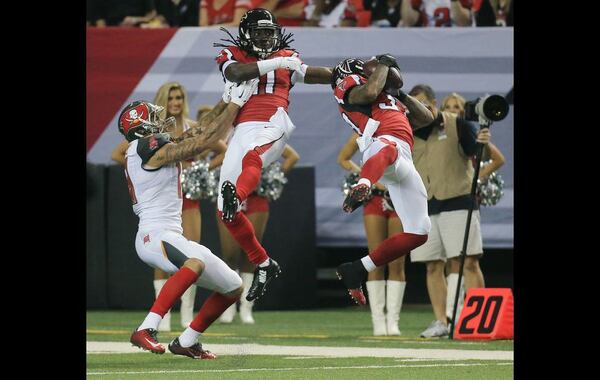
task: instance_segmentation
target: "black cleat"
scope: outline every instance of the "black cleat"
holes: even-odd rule
[[[348,213],[352,212],[362,205],[368,198],[371,192],[371,188],[364,183],[360,183],[352,187],[349,192],[343,203],[343,210]]]
[[[215,354],[207,350],[204,350],[199,342],[189,347],[182,347],[179,342],[178,337],[171,342],[168,346],[169,351],[176,355],[188,356],[193,359],[216,359],[217,357]]]
[[[344,263],[337,267],[336,272],[338,277],[344,284],[347,289],[349,294],[354,301],[359,304],[364,305],[366,304],[366,299],[362,290],[362,282],[365,276],[366,270],[357,266],[349,262],[348,263]]]
[[[280,267],[276,261],[271,258],[269,260],[269,265],[265,267],[256,266],[254,273],[253,281],[246,297],[246,300],[251,301],[256,299],[262,296],[266,292],[266,287],[271,280],[277,277],[281,272]]]
[[[223,209],[222,218],[224,222],[231,222],[234,218],[237,212],[239,203],[238,199],[235,185],[229,181],[225,181],[221,188],[221,193],[223,200]]]

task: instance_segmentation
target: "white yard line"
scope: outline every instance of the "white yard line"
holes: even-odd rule
[[[318,367],[296,368],[253,368],[231,369],[196,370],[161,370],[149,371],[93,372],[87,372],[87,376],[96,375],[94,376],[109,375],[128,375],[151,374],[163,374],[186,373],[215,373],[236,372],[285,371],[318,370],[360,369],[404,368],[416,368],[439,367],[467,367],[489,365],[484,363],[461,363],[445,364],[442,363],[438,364],[396,365],[383,366],[379,365],[367,366],[348,366],[330,367],[324,366]],[[495,363],[490,365],[513,365],[513,362],[503,363]]]
[[[207,344],[205,347],[218,355],[272,355],[318,357],[381,357],[450,360],[514,360],[514,351],[480,350],[440,349],[400,348],[345,347],[303,346],[287,346],[252,344]],[[146,352],[126,342],[86,342],[86,353],[137,353]]]

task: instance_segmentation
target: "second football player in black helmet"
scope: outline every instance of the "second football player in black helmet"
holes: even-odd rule
[[[216,59],[226,80],[237,82],[264,76],[269,72],[281,69],[289,70],[291,74],[295,74],[293,82],[302,82],[316,84],[330,84],[332,69],[325,67],[307,67],[298,57],[298,53],[289,45],[293,41],[291,33],[285,34],[278,23],[276,17],[268,10],[260,8],[248,10],[240,20],[238,37],[233,37],[225,28],[221,28],[231,38],[221,40],[230,44],[215,43],[214,46],[224,48]]]
[[[271,53],[279,49],[282,42],[282,34],[281,29],[274,15],[268,10],[259,8],[248,11],[241,19],[239,26],[239,37],[242,48],[251,54],[255,55],[262,59],[266,58]]]
[[[263,295],[268,285],[281,271],[280,267],[268,254],[257,238],[250,222],[244,213],[238,212],[238,207],[259,184],[262,168],[269,165],[280,156],[295,127],[288,115],[289,93],[295,83],[330,84],[333,69],[326,67],[309,67],[300,60],[298,52],[290,48],[291,34],[284,34],[272,13],[264,9],[251,9],[242,17],[239,27],[239,37],[234,37],[225,29],[231,39],[225,40],[228,44],[214,44],[223,47],[216,60],[225,80],[236,82],[259,78],[258,88],[242,109],[233,123],[235,129],[227,149],[220,173],[219,195],[217,207],[226,227],[246,253],[250,262],[256,265],[253,280],[246,297],[249,302]]]

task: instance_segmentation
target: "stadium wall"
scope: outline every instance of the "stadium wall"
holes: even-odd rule
[[[214,104],[220,99],[223,81],[214,60],[219,50],[211,45],[224,37],[224,33],[214,28],[189,28],[154,30],[111,28],[88,28],[87,36],[87,161],[97,164],[111,164],[110,152],[122,139],[116,128],[116,118],[121,108],[132,100],[153,99],[156,89],[166,81],[180,81],[187,89],[192,114],[201,104]],[[433,86],[439,101],[455,90],[470,100],[488,93],[507,94],[513,88],[513,28],[338,28],[327,30],[316,28],[286,28],[295,35],[293,45],[307,64],[332,66],[345,57],[353,56],[365,58],[388,51],[398,57],[407,90],[419,82]],[[301,154],[301,164],[315,167],[316,237],[318,246],[336,248],[366,246],[361,213],[346,215],[338,208],[343,199],[341,188],[344,172],[336,162],[337,153],[351,132],[340,116],[329,86],[297,84],[291,91],[289,114],[297,127],[289,143]],[[498,205],[481,209],[482,231],[485,249],[513,249],[513,151],[514,109],[512,105],[508,117],[492,126],[493,141],[505,155],[506,163],[499,171],[505,182],[505,195]]]

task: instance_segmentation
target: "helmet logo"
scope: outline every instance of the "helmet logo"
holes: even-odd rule
[[[135,109],[133,109],[129,111],[129,115],[130,119],[124,119],[128,122],[133,126],[141,123],[142,122],[143,110],[142,112],[139,116],[138,113],[139,112]]]

